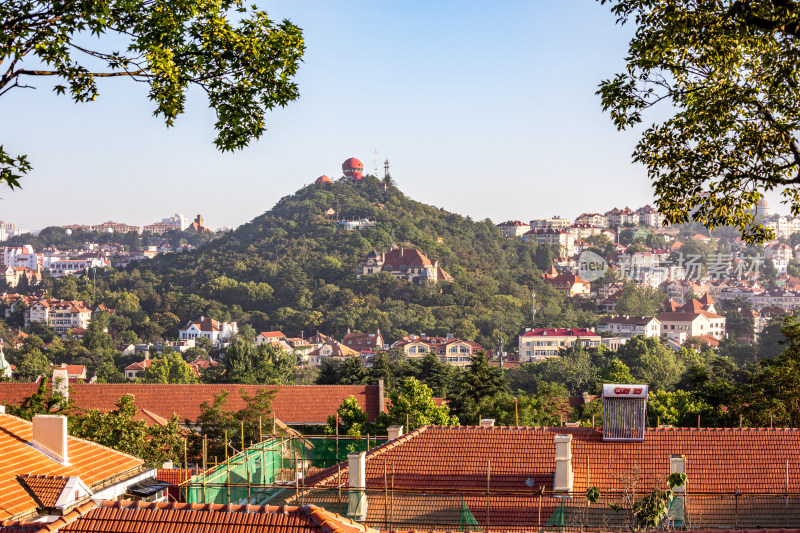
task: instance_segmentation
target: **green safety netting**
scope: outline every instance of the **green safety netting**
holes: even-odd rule
[[[189,503],[262,504],[276,492],[274,485],[293,483],[299,477],[304,478],[326,468],[347,460],[347,454],[354,452],[366,451],[383,443],[385,439],[363,438],[291,437],[266,439],[181,485],[185,501]]]

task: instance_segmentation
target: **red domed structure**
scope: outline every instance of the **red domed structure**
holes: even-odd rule
[[[353,157],[351,157],[342,164],[342,168],[344,175],[352,180],[357,181],[363,179],[363,163],[359,160]]]
[[[319,184],[320,183],[332,183],[333,181],[331,178],[326,175],[321,176],[315,180],[315,183]]]

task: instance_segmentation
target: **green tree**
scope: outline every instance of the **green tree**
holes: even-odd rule
[[[629,367],[617,358],[615,356],[606,366],[601,369],[598,375],[596,383],[593,389],[594,394],[602,394],[602,384],[633,384],[638,383],[631,373]]]
[[[192,369],[181,356],[180,353],[167,349],[161,358],[154,359],[153,361],[142,374],[141,381],[145,383],[197,383],[198,381]]]
[[[6,412],[11,415],[30,420],[36,415],[41,414],[54,414],[69,413],[73,407],[74,401],[68,399],[58,391],[48,386],[49,379],[42,379],[35,393],[29,397],[23,398],[19,405],[6,405]]]
[[[603,106],[619,129],[630,129],[644,121],[645,111],[663,101],[668,118],[645,129],[632,157],[646,167],[656,193],[656,205],[670,223],[684,223],[693,219],[710,228],[727,225],[736,227],[747,241],[761,241],[775,236],[773,232],[755,221],[753,211],[766,191],[781,187],[794,213],[800,212],[800,153],[796,136],[800,126],[797,104],[800,94],[796,78],[800,64],[798,18],[800,7],[795,1],[752,2],[735,0],[653,2],[649,0],[600,0],[610,5],[620,24],[635,20],[636,31],[629,45],[625,72],[601,83],[599,91]]]
[[[507,380],[503,375],[499,368],[491,366],[483,353],[471,355],[470,364],[465,372],[461,374],[458,385],[449,398],[452,406],[459,419],[465,422],[478,423],[482,413],[480,412],[481,402],[494,401],[491,399],[508,392]]]
[[[398,388],[389,393],[390,403],[386,413],[381,413],[377,424],[379,433],[383,434],[389,425],[403,425],[407,432],[426,425],[459,425],[459,420],[457,416],[451,416],[449,407],[445,404],[437,406],[430,389],[415,378],[411,377],[405,379]]]
[[[656,338],[647,338],[640,336],[635,336],[619,348],[617,352],[619,359],[629,367],[633,376],[638,382],[648,384],[652,390],[673,390],[680,379],[685,369],[683,362],[679,360],[675,353]]]
[[[342,401],[341,405],[337,409],[337,414],[328,416],[325,433],[329,435],[337,435],[337,424],[339,428],[338,433],[340,435],[359,436],[364,434],[366,429],[367,415],[365,411],[359,406],[357,401],[354,396],[350,396]]]
[[[636,316],[655,316],[662,310],[664,301],[667,297],[663,292],[648,285],[641,285],[630,282],[626,283],[617,301],[617,313],[621,315]]]
[[[18,378],[33,380],[41,376],[45,377],[49,375],[51,366],[51,362],[45,354],[37,348],[22,354],[17,360],[16,365],[17,367],[15,373]]]
[[[647,402],[647,410],[648,426],[655,427],[658,423],[680,427],[690,427],[696,425],[699,416],[708,423],[710,418],[708,414],[710,407],[695,393],[679,390],[671,392],[660,390],[650,392]]]
[[[185,3],[113,2],[42,3],[35,0],[9,0],[0,4],[0,60],[3,64],[3,73],[0,77],[0,96],[17,87],[28,87],[32,79],[41,76],[56,77],[60,82],[55,88],[58,94],[68,93],[75,102],[93,101],[100,93],[96,81],[98,77],[123,77],[149,84],[149,97],[155,104],[155,111],[170,127],[184,110],[187,89],[192,85],[204,91],[217,116],[215,145],[221,150],[241,149],[264,132],[264,114],[276,106],[284,106],[299,96],[293,79],[305,50],[301,30],[287,20],[277,24],[255,7],[230,0],[214,3],[191,0]],[[19,177],[31,169],[27,157],[10,155],[0,147],[0,181],[13,188],[19,185]],[[119,51],[119,37],[128,45]],[[87,43],[83,35],[98,37]]]
[[[160,466],[165,461],[179,461],[183,447],[182,430],[175,415],[163,426],[158,424],[148,427],[145,421],[133,420],[137,412],[133,394],[126,394],[115,403],[116,409],[109,412],[96,410],[78,411],[68,418],[69,433],[76,437],[83,438],[140,458],[150,467]]]

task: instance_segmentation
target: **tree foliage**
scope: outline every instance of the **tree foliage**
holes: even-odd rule
[[[800,126],[800,89],[797,82],[800,63],[799,23],[800,7],[796,1],[684,0],[657,2],[650,0],[600,0],[610,5],[620,24],[633,22],[637,29],[629,45],[626,71],[600,84],[603,109],[607,110],[618,129],[630,129],[643,122],[646,112],[662,101],[669,117],[646,128],[633,154],[633,160],[644,165],[655,187],[657,208],[672,223],[682,223],[693,219],[710,228],[727,225],[738,227],[746,241],[763,241],[775,235],[753,216],[764,192],[781,187],[794,215],[800,214],[800,152],[796,136]]]
[[[8,0],[0,4],[0,63],[4,64],[0,78],[0,96],[18,87],[30,87],[31,79],[44,76],[57,78],[56,93],[69,95],[74,102],[90,102],[99,96],[98,78],[121,77],[149,84],[149,97],[155,104],[154,114],[163,118],[169,127],[184,110],[187,89],[193,86],[202,89],[216,113],[216,146],[221,150],[240,149],[263,134],[265,113],[277,106],[284,106],[299,96],[293,79],[305,49],[300,29],[287,20],[275,24],[265,13],[238,0],[167,2],[116,1],[112,0],[67,2],[26,0]],[[0,147],[0,181],[13,188],[19,186],[19,178],[31,168],[25,156],[13,156]]]

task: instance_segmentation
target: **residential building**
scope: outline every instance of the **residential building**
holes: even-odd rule
[[[5,379],[11,378],[14,368],[5,358],[5,356],[2,350],[2,344],[0,344],[0,378],[7,378]]]
[[[86,366],[82,365],[70,365],[63,363],[56,368],[61,370],[66,371],[67,378],[70,380],[87,380],[87,370]]]
[[[558,291],[570,297],[577,296],[589,296],[591,289],[591,284],[585,281],[575,274],[560,274],[553,276],[547,273],[542,276],[545,283],[546,283]]]
[[[319,366],[324,358],[331,357],[339,360],[343,360],[349,357],[360,356],[359,352],[348,347],[336,341],[327,342],[318,348],[316,348],[308,353],[308,364],[312,366]]]
[[[568,257],[574,255],[574,239],[570,233],[565,229],[533,229],[523,235],[523,240],[536,242],[538,244],[543,244],[553,247],[557,250],[559,255]]]
[[[16,309],[21,301],[29,306],[24,312],[24,328],[28,328],[32,322],[39,322],[47,324],[55,328],[56,332],[61,335],[72,329],[87,329],[92,315],[92,311],[88,303],[84,301],[75,301],[52,299],[24,298],[13,301],[6,311],[6,317],[10,316]]]
[[[348,332],[341,341],[345,346],[362,354],[366,352],[374,354],[384,349],[385,344],[384,339],[379,330],[375,333]]]
[[[705,335],[710,335],[721,340],[725,335],[725,318],[707,311],[700,311],[698,312],[665,312],[660,314],[657,318],[661,325],[661,332],[662,336],[670,339],[677,340],[683,333],[687,338]]]
[[[653,207],[649,205],[643,207],[635,210],[639,217],[639,222],[649,227],[656,228],[662,227],[665,221],[665,216],[661,214]]]
[[[450,335],[443,337],[433,337],[422,334],[405,337],[393,343],[391,347],[401,349],[406,357],[413,358],[423,357],[430,353],[436,355],[440,361],[457,366],[466,366],[470,364],[471,356],[484,351],[481,345],[472,341],[458,339]]]
[[[91,231],[107,233],[126,233],[131,232],[140,233],[140,227],[110,221],[100,224],[91,226]]]
[[[579,338],[582,346],[589,348],[599,346],[601,342],[601,337],[593,331],[585,328],[558,328],[552,329],[537,328],[528,330],[519,337],[519,354],[521,362],[540,361],[550,357],[559,356],[561,350],[573,347]]]
[[[144,468],[142,460],[88,441],[67,436],[67,417],[55,415],[36,415],[31,422],[6,414],[0,405],[0,524],[6,525],[6,521],[23,520],[49,522],[92,500],[123,499],[132,485],[155,476],[156,470]]]
[[[629,225],[635,225],[639,224],[639,215],[627,207],[623,209],[614,208],[604,214],[608,222],[608,226],[614,228],[628,224]]]
[[[575,220],[575,224],[584,224],[592,226],[596,226],[604,229],[608,227],[608,220],[606,216],[602,214],[598,213],[583,213]]]
[[[151,365],[153,361],[147,354],[145,351],[145,359],[138,362],[132,363],[125,367],[124,372],[125,378],[128,380],[133,380],[139,378],[147,369]]]
[[[532,230],[537,229],[552,229],[565,230],[572,224],[571,220],[556,216],[551,218],[531,220],[530,225]]]
[[[270,343],[278,342],[286,340],[286,336],[280,331],[269,331],[267,332],[260,332],[255,338],[255,344],[258,345],[265,343]]]
[[[23,278],[26,278],[29,282],[34,283],[41,281],[41,271],[32,269],[25,267],[5,266],[7,267],[0,267],[0,271],[3,275],[3,278],[10,288],[18,287],[17,286]]]
[[[573,238],[575,240],[583,240],[591,236],[600,234],[602,232],[602,228],[594,225],[588,224],[581,224],[577,223],[570,226],[567,230]]]
[[[303,504],[329,505],[344,483],[365,487],[364,523],[371,526],[386,523],[385,471],[393,472],[394,516],[391,528],[400,531],[422,530],[453,531],[464,529],[465,517],[485,531],[484,524],[490,524],[491,531],[537,531],[548,529],[571,531],[622,531],[630,529],[630,491],[638,490],[647,495],[653,487],[661,487],[672,473],[687,473],[688,488],[678,487],[668,505],[669,517],[662,522],[665,528],[684,528],[690,531],[795,527],[796,521],[785,496],[800,491],[800,476],[792,475],[800,442],[800,430],[780,428],[643,428],[641,442],[605,441],[602,428],[554,427],[493,427],[489,419],[479,427],[424,426],[361,455],[306,477],[303,485],[311,489],[301,494]],[[588,505],[584,496],[590,487],[596,487],[605,499],[599,504]],[[748,477],[747,496],[742,496],[742,479],[746,472],[754,472]],[[287,490],[285,502],[292,505],[299,496]],[[629,511],[617,512],[608,507],[609,502]],[[401,501],[406,503],[402,517],[397,510]],[[439,496],[416,499],[422,494]]]
[[[388,248],[383,254],[374,250],[370,252],[364,262],[357,269],[357,279],[361,279],[365,276],[386,272],[392,274],[395,278],[418,284],[452,281],[452,277],[441,268],[438,261],[432,261],[418,250],[401,247]]]
[[[597,333],[608,333],[622,338],[629,339],[635,336],[656,337],[660,337],[660,323],[656,318],[652,317],[614,316],[604,316],[599,319],[597,329]]]
[[[184,340],[197,339],[203,337],[210,339],[217,346],[229,340],[238,333],[238,327],[236,322],[220,322],[211,318],[201,316],[199,320],[189,322],[183,328],[179,330],[179,339]]]
[[[504,237],[509,238],[514,238],[519,237],[529,231],[532,227],[528,224],[515,219],[511,221],[507,221],[497,225]]]

